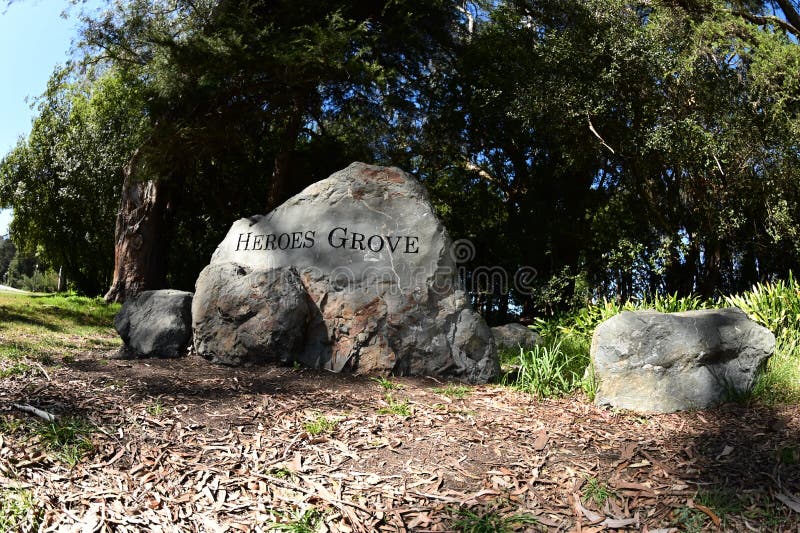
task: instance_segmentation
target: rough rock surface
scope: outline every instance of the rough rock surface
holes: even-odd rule
[[[271,269],[295,269],[313,305],[307,317],[306,343],[286,356],[313,367],[360,373],[393,373],[401,375],[447,375],[473,382],[485,382],[499,374],[499,366],[490,330],[481,317],[470,308],[463,292],[457,286],[456,265],[446,231],[435,215],[423,186],[402,170],[355,163],[306,189],[267,215],[235,221],[200,280],[223,276],[207,272],[224,264],[235,265],[248,275],[260,275]],[[217,310],[205,293],[208,283],[204,281],[195,289],[198,299],[193,311],[196,339],[207,339],[214,335],[239,335],[233,329],[215,330],[202,327]],[[258,313],[258,305],[236,297],[228,306],[241,305],[244,313]],[[209,357],[206,343],[196,342],[197,353]],[[213,284],[220,287],[226,283],[222,278]],[[234,345],[235,340],[217,341]]]
[[[125,344],[119,354],[123,358],[157,357],[172,358],[183,356],[192,339],[191,317],[192,293],[174,290],[153,290],[142,292],[126,301],[114,319],[114,326]]]
[[[600,324],[595,331],[590,353],[598,386],[595,403],[644,412],[671,412],[680,410],[709,407],[726,400],[729,396],[745,392],[753,386],[757,374],[774,350],[775,338],[771,332],[748,318],[744,312],[736,308],[729,308],[667,314],[651,311],[624,312]]]
[[[252,270],[232,263],[213,264],[203,270],[197,281],[197,291],[192,306],[194,320],[192,326],[195,332],[194,344],[197,352],[216,363],[235,365],[258,362],[286,361],[304,345],[312,309],[312,305],[295,270],[290,268]]]
[[[539,336],[536,332],[522,324],[518,323],[511,323],[491,328],[497,349],[508,348],[518,349],[519,347],[530,348],[538,343]]]

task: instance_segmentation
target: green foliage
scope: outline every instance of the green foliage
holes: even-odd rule
[[[19,430],[23,427],[23,423],[20,419],[9,416],[0,417],[0,434],[9,435],[13,434]]]
[[[724,487],[710,487],[697,492],[694,498],[695,502],[712,510],[724,522],[726,519],[727,515],[741,514],[744,510],[740,497],[736,492]]]
[[[12,376],[24,375],[30,373],[35,369],[30,365],[23,362],[17,362],[10,365],[6,366],[0,363],[0,379],[6,378]]]
[[[91,436],[96,430],[87,420],[77,417],[66,417],[50,423],[40,423],[33,430],[43,444],[54,454],[56,458],[65,463],[70,467],[74,467],[82,458],[93,450],[93,446],[91,442]]]
[[[606,483],[602,482],[595,477],[587,477],[586,482],[583,488],[583,497],[585,501],[591,501],[599,508],[601,508],[613,493]]]
[[[0,489],[0,531],[36,531],[43,519],[43,510],[39,509],[33,495],[30,490],[22,489],[6,489]]]
[[[304,423],[303,426],[304,430],[311,436],[316,436],[325,433],[333,433],[341,420],[329,418],[320,414],[313,420]]]
[[[445,387],[439,388],[435,388],[434,392],[447,396],[454,399],[461,399],[465,398],[470,395],[472,391],[470,387],[463,385],[449,384]]]
[[[512,361],[512,369],[503,376],[502,383],[530,393],[542,398],[559,397],[570,393],[583,384],[585,370],[588,364],[588,347],[582,339],[573,336],[557,337],[546,343],[537,345],[530,350],[521,349],[516,359]]]
[[[384,399],[387,405],[378,409],[378,414],[391,414],[406,417],[411,416],[412,412],[408,401],[406,400],[399,401],[394,398],[391,393],[387,392],[384,396]]]
[[[371,380],[379,384],[383,389],[387,391],[394,390],[402,388],[400,384],[396,383],[385,377],[372,377]]]
[[[676,293],[669,295],[657,295],[623,303],[603,299],[601,303],[587,305],[575,311],[550,320],[536,319],[536,330],[545,338],[550,338],[554,335],[560,333],[579,336],[590,340],[595,328],[602,322],[624,311],[633,311],[650,309],[665,313],[682,312],[712,307],[715,303],[703,299],[696,295],[680,296]]]
[[[744,311],[754,320],[765,326],[778,336],[790,331],[795,332],[800,332],[800,285],[796,282],[791,271],[787,280],[777,280],[773,282],[757,283],[747,292],[725,297],[724,301],[729,305],[737,307]]]
[[[0,236],[0,279],[6,284],[8,284],[6,276],[11,262],[16,255],[16,248],[11,240]]]
[[[679,526],[681,530],[687,533],[699,533],[703,531],[705,524],[709,521],[709,517],[701,511],[692,507],[684,506],[674,510],[673,515],[677,526]]]
[[[752,318],[772,331],[776,336],[776,353],[768,360],[767,367],[752,391],[752,397],[768,404],[800,402],[800,286],[790,271],[787,279],[755,284],[751,290],[722,298],[726,304],[740,308]]]
[[[119,187],[122,181],[122,169],[143,134],[143,120],[141,94],[136,83],[121,77],[114,69],[97,74],[93,71],[83,74],[68,67],[54,71],[45,93],[38,99],[37,112],[29,137],[17,145],[0,163],[0,205],[14,208],[14,217],[10,227],[12,238],[20,253],[35,255],[42,270],[63,268],[66,275],[80,291],[97,294],[109,283],[113,261],[113,230],[119,202]],[[24,280],[33,285],[52,284],[53,274],[44,279]]]
[[[60,363],[68,364],[77,355],[85,354],[87,349],[97,348],[114,349],[121,342],[111,326],[119,306],[106,304],[103,300],[77,296],[73,294],[43,295],[1,292],[0,297],[0,379],[22,374],[46,372],[44,367]]]
[[[490,506],[485,508],[473,509],[462,507],[457,510],[458,519],[453,522],[452,526],[454,530],[464,533],[508,533],[521,530],[529,530],[529,526],[539,524],[534,516],[522,513],[502,514],[495,508]]]
[[[155,398],[146,408],[147,413],[151,415],[156,417],[161,416],[164,411],[164,407],[161,402],[160,398]]]
[[[302,511],[298,510],[294,512],[287,517],[284,517],[282,522],[274,522],[268,525],[268,531],[278,531],[290,533],[316,533],[320,528],[323,522],[324,514],[320,511],[312,507]]]
[[[553,315],[603,296],[628,301],[640,294],[697,292],[706,297],[744,289],[763,275],[781,275],[798,263],[798,119],[799,100],[791,88],[800,85],[800,45],[778,28],[755,20],[771,12],[760,3],[747,3],[740,16],[721,1],[704,2],[701,10],[686,9],[671,2],[650,2],[646,7],[619,0],[493,3],[455,61],[452,78],[441,82],[427,126],[429,148],[428,184],[452,233],[472,239],[479,253],[468,267],[501,264],[509,273],[526,264],[539,272],[532,291],[512,294],[511,302],[524,306],[526,314]],[[472,287],[485,314],[502,313],[510,301],[501,292]]]
[[[58,288],[58,273],[49,268],[43,272],[37,269],[31,276],[23,276],[13,281],[12,286],[31,292],[50,293],[56,292]]]

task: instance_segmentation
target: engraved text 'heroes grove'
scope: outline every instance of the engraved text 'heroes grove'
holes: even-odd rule
[[[415,254],[419,253],[419,236],[367,234],[351,231],[346,227],[336,227],[329,232],[326,239],[329,246],[334,249],[341,249],[378,252],[386,250],[392,253],[398,253]],[[251,232],[239,234],[237,244],[236,251],[281,250],[311,248],[317,243],[315,230],[286,233],[255,234]]]

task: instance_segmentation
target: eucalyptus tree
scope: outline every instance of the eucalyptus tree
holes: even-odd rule
[[[139,110],[141,103],[137,84],[111,70],[98,76],[79,74],[67,66],[54,72],[43,95],[37,101],[37,114],[28,138],[23,140],[0,162],[0,203],[15,210],[10,227],[11,237],[21,253],[36,254],[40,261],[64,272],[80,291],[96,294],[109,282],[112,270],[113,246],[108,234],[113,227],[122,174],[122,165],[141,137],[145,127]]]

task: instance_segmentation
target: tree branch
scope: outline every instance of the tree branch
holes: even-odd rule
[[[775,16],[770,16],[756,15],[748,12],[736,10],[731,12],[736,15],[737,15],[754,24],[763,25],[770,25],[781,28],[781,29],[798,37],[800,37],[800,25],[797,27]]]
[[[780,7],[783,12],[786,19],[796,30],[800,28],[800,14],[794,6],[789,0],[775,0]],[[794,35],[798,35],[797,31]]]

